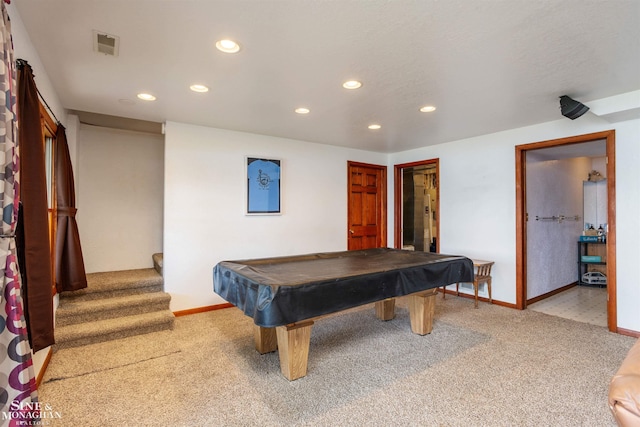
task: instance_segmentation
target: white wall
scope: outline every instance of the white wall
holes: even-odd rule
[[[152,267],[152,253],[162,252],[164,149],[162,136],[137,132],[111,129],[80,124],[78,149],[79,165],[77,186],[77,219],[87,273]]]
[[[13,3],[6,5],[11,23],[12,38],[14,49],[15,59],[23,59],[27,61],[32,68],[36,84],[38,89],[57,118],[64,124],[66,124],[66,112],[62,105],[42,63],[38,53],[32,43],[16,7]]]
[[[322,251],[346,250],[347,208],[347,160],[386,165],[387,155],[299,141],[169,122],[165,128],[164,278],[166,291],[172,294],[171,309],[175,311],[223,303],[222,299],[213,292],[212,271],[217,262],[224,260],[308,253]],[[245,156],[257,156],[282,159],[282,200],[283,214],[278,216],[244,216]]]
[[[640,223],[638,215],[640,211],[640,167],[640,120],[611,124],[590,113],[575,121],[564,119],[546,123],[389,155],[391,165],[440,157],[441,211],[441,252],[466,255],[470,257],[494,260],[492,291],[494,299],[513,304],[516,300],[515,287],[515,145],[573,136],[611,129],[616,129],[617,286],[618,327],[640,332],[640,317],[636,304],[640,299],[637,268],[640,263]],[[389,241],[393,241],[393,212],[389,211]],[[389,194],[389,206],[393,206],[393,194]]]
[[[75,191],[76,200],[78,196],[77,186],[78,180],[78,149],[80,126],[78,115],[67,114],[67,119],[65,133],[69,150],[70,159],[72,164],[74,182],[76,185]]]
[[[586,157],[558,160],[535,161],[535,153],[527,153],[526,176],[526,201],[529,220],[526,224],[527,230],[527,299],[534,298],[575,282],[578,278],[577,265],[577,240],[583,229],[583,184],[592,168],[592,160]],[[579,216],[579,220],[552,221],[536,220],[536,217],[550,217],[564,215],[568,217]]]
[[[640,300],[640,281],[638,273],[640,262],[640,167],[640,120],[622,122],[616,125],[616,222],[617,231],[616,235],[617,261],[617,299],[618,327],[635,331],[640,331],[640,312],[637,307]]]
[[[514,150],[504,149],[500,136],[488,135],[482,137],[442,144],[390,155],[390,169],[396,164],[436,158],[440,158],[440,253],[464,255],[475,259],[491,260],[496,263],[492,271],[492,295],[494,299],[510,302],[515,301],[515,281],[509,277],[515,277],[515,157]],[[389,210],[389,241],[393,241],[394,212]],[[393,195],[389,194],[388,206],[393,206]],[[503,285],[509,280],[514,284],[510,287]],[[388,188],[393,188],[391,178]]]

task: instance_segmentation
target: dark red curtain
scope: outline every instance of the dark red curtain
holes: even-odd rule
[[[77,210],[75,206],[75,191],[73,173],[66,136],[65,129],[62,125],[58,123],[55,145],[55,167],[56,189],[57,223],[55,253],[55,264],[56,286],[58,292],[78,290],[87,287],[87,283],[79,235],[77,223],[75,217]]]
[[[54,344],[51,256],[49,242],[47,188],[45,166],[45,151],[40,117],[39,100],[32,70],[26,61],[18,60],[18,95],[17,99],[18,119],[18,143],[20,151],[20,193],[22,221],[18,221],[24,238],[17,240],[18,252],[24,255],[19,261],[24,287],[26,291],[25,313],[27,320],[30,339],[34,352]]]

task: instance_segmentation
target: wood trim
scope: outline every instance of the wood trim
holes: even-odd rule
[[[50,348],[49,346],[47,355],[44,361],[41,369],[36,379],[36,389],[38,389],[43,379],[49,364],[52,357],[53,351],[51,346]]]
[[[40,101],[39,107],[40,115],[43,128],[48,130],[55,137],[57,130],[57,123],[53,121],[53,120],[43,104]]]
[[[52,296],[56,296],[57,292],[55,281],[56,274],[55,267],[55,241],[57,226],[57,209],[56,202],[55,167],[55,146],[52,146],[52,159],[51,170],[52,176],[51,187],[52,208],[48,208],[49,231],[50,251],[50,262],[52,277]],[[43,103],[39,102],[40,121],[41,123],[43,140],[42,143],[45,143],[44,138],[51,137],[54,145],[58,126],[53,120]]]
[[[538,296],[527,300],[527,305],[533,304],[534,303],[545,299],[570,289],[573,287],[577,286],[577,282],[572,283],[549,292]]]
[[[609,131],[604,131],[556,139],[529,143],[516,146],[516,148],[525,151],[533,150],[543,148],[547,148],[562,145],[580,144],[581,143],[599,140],[605,140],[609,137],[611,133],[615,133],[615,130],[607,130]]]
[[[398,249],[402,249],[401,233],[402,235],[402,220],[399,218],[402,214],[402,208],[401,204],[402,196],[402,168],[398,165],[394,165],[394,237],[394,247]]]
[[[202,313],[216,310],[229,308],[235,306],[230,303],[224,303],[222,304],[212,305],[177,311],[174,311],[173,313],[175,317],[179,317],[189,315]]]
[[[525,223],[526,223],[526,192],[525,183],[526,171],[525,150],[520,146],[516,146],[516,222],[516,308],[521,310],[526,308],[526,302],[527,286],[525,273],[527,256],[526,245],[527,240]]]
[[[402,170],[405,168],[435,164],[436,168],[436,175],[438,182],[438,187],[436,193],[436,204],[438,211],[438,220],[436,224],[436,252],[440,252],[440,185],[439,162],[439,158],[424,160],[394,165],[394,248],[402,249],[402,240],[401,242],[402,230]]]
[[[350,209],[350,204],[349,200],[351,188],[351,168],[356,167],[360,167],[378,169],[381,171],[381,187],[382,195],[381,199],[379,233],[380,243],[379,247],[387,247],[387,185],[387,166],[383,165],[371,164],[352,161],[347,161],[347,209]],[[347,247],[349,244],[349,240],[348,231],[350,227],[349,220],[350,222],[350,216],[348,211],[347,213]]]
[[[608,301],[607,305],[608,323],[609,330],[613,332],[617,330],[617,289],[616,226],[616,193],[615,130],[612,130],[607,133],[606,142],[607,166],[606,164],[607,176],[607,196],[608,205],[607,220],[608,227],[606,247],[607,253],[607,279]]]
[[[488,298],[479,296],[477,301],[485,302],[491,304],[513,309],[517,308],[515,304],[513,304],[494,299],[490,302]],[[449,295],[456,297],[461,297],[471,299],[475,301],[475,295],[467,293],[460,293],[459,295],[453,290],[448,290],[445,288],[444,292]],[[437,292],[440,293],[444,291],[440,290]]]
[[[616,332],[622,335],[630,336],[633,337],[640,338],[640,331],[629,330],[627,329],[622,328],[618,328]]]
[[[516,305],[514,304],[509,303],[493,299],[492,304],[504,307],[513,309],[517,309]],[[479,298],[480,301],[488,301],[488,299],[484,298]],[[468,297],[473,299],[473,295],[469,295]]]
[[[612,332],[617,332],[617,302],[616,253],[615,158],[615,130],[604,131],[558,139],[543,141],[515,146],[516,176],[516,308],[521,309],[526,308],[526,229],[524,225],[526,221],[526,152],[530,150],[602,140],[606,140],[607,172],[608,215],[607,256],[607,284],[608,300],[607,307],[608,329]]]

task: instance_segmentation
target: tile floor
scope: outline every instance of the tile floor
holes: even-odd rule
[[[528,309],[560,317],[605,327],[607,326],[607,289],[584,286],[574,286],[568,290],[527,306]]]

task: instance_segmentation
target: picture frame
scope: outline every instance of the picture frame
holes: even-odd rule
[[[245,159],[245,191],[246,195],[245,206],[245,215],[282,215],[282,210],[281,186],[282,178],[282,163],[281,159],[268,158],[256,156],[247,156]]]

